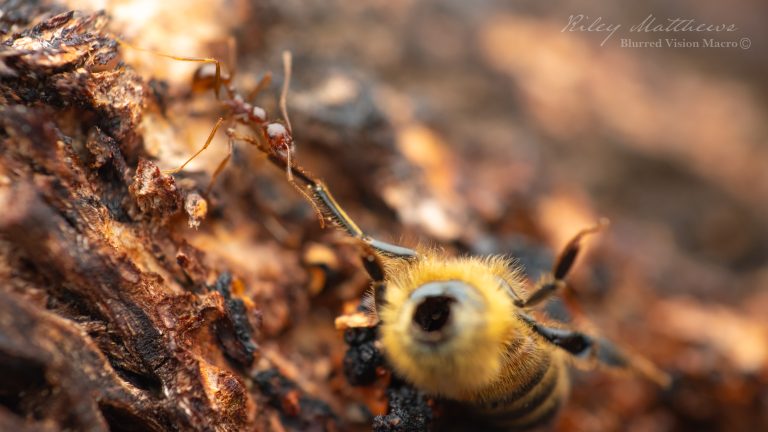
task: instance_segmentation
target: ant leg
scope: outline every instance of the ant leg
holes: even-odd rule
[[[268,86],[271,82],[272,76],[270,72],[266,72],[261,78],[256,85],[248,94],[245,100],[248,102],[252,102],[256,96]]]
[[[230,35],[227,39],[228,61],[228,70],[229,74],[228,78],[231,82],[234,78],[237,70],[237,42],[235,38]]]
[[[233,148],[234,140],[230,137],[228,141],[228,150],[226,156],[221,160],[213,174],[210,181],[208,186],[206,189],[206,196],[210,195],[211,190],[218,176],[223,169],[231,158],[233,152]]]
[[[526,314],[520,313],[517,315],[536,333],[551,343],[567,351],[577,358],[588,358],[596,360],[602,364],[614,368],[632,370],[638,372],[663,387],[667,387],[671,380],[669,376],[644,358],[625,353],[608,340],[604,338],[596,338],[577,331],[567,329],[548,327],[541,324]]]
[[[223,118],[219,118],[216,124],[210,133],[204,145],[194,154],[181,165],[178,168],[162,171],[166,174],[175,174],[183,170],[188,163],[189,163],[205,150],[206,150],[212,141],[216,133],[223,122],[225,118],[221,117]],[[229,156],[228,154],[227,159],[228,161]],[[218,168],[217,171],[218,174]]]
[[[519,307],[527,307],[532,306],[546,299],[552,295],[559,289],[566,285],[565,278],[572,267],[580,251],[582,238],[586,236],[600,231],[609,223],[607,219],[603,218],[594,226],[583,230],[576,234],[566,245],[556,261],[553,269],[551,278],[547,278],[538,283],[530,296],[524,301],[516,299],[515,304]]]

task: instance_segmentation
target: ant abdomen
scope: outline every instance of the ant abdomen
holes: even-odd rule
[[[193,93],[203,93],[214,89],[223,82],[227,81],[226,77],[216,77],[216,64],[206,63],[196,69],[192,78],[191,89]]]

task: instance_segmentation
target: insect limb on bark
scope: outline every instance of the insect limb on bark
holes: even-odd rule
[[[549,342],[567,351],[576,358],[590,359],[608,367],[617,369],[630,370],[640,374],[664,388],[668,387],[672,383],[669,375],[659,369],[648,360],[640,356],[627,353],[620,349],[608,339],[600,337],[595,337],[573,330],[546,326],[538,322],[530,316],[520,312],[518,316],[536,333]]]
[[[313,206],[317,211],[323,226],[325,222],[333,222],[350,236],[362,241],[378,252],[391,257],[400,258],[412,258],[416,256],[416,252],[408,248],[378,240],[365,234],[354,221],[338,203],[324,183],[317,179],[296,163],[295,158],[290,158],[282,151],[284,147],[280,141],[291,138],[267,131],[265,138],[267,142],[266,145],[247,135],[237,134],[232,135],[235,139],[245,141],[254,145],[263,152],[268,160],[279,169],[284,170],[290,169],[293,174],[291,183],[295,185],[301,193]],[[289,133],[286,129],[284,133]]]
[[[180,172],[193,160],[204,151],[208,148],[218,130],[224,121],[224,117],[220,117],[211,131],[203,146],[183,163],[178,167],[173,169],[167,170],[163,170],[163,174],[176,174]],[[228,160],[231,154],[227,154],[226,160]],[[213,178],[211,182],[213,184]]]
[[[566,286],[565,278],[570,271],[581,249],[581,241],[585,236],[599,232],[609,225],[608,218],[601,218],[596,225],[582,230],[575,235],[565,246],[558,257],[553,267],[552,273],[550,277],[544,279],[537,284],[530,296],[524,301],[519,299],[515,301],[516,306],[521,307],[528,307],[533,306],[547,299]]]

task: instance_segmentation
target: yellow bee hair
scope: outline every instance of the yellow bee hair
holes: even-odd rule
[[[381,323],[381,340],[385,354],[396,371],[410,382],[429,393],[457,400],[473,400],[499,379],[507,360],[505,356],[509,343],[520,334],[529,334],[529,329],[514,316],[514,298],[523,294],[521,276],[511,261],[502,257],[447,257],[428,250],[415,261],[386,260],[387,286],[383,304],[379,312]],[[448,320],[437,334],[425,333],[414,319],[426,299],[449,298],[450,307]],[[439,310],[433,314],[439,318]]]

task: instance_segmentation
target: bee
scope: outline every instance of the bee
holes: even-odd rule
[[[360,244],[362,262],[372,281],[371,293],[366,301],[367,313],[338,317],[337,328],[378,328],[380,346],[389,365],[397,376],[429,395],[462,405],[465,410],[488,426],[500,430],[524,430],[547,423],[554,417],[567,398],[570,386],[568,364],[572,358],[590,359],[609,367],[636,371],[665,386],[668,382],[667,376],[644,359],[626,354],[607,339],[539,322],[529,312],[530,308],[541,303],[565,287],[565,280],[579,254],[583,237],[603,229],[607,219],[579,232],[569,241],[555,262],[551,275],[541,280],[527,296],[521,271],[510,259],[500,256],[478,257],[453,257],[436,250],[416,250],[378,240],[365,234],[336,201],[326,186],[272,147],[261,146],[269,160],[282,169],[289,169],[294,173],[293,180],[320,213],[325,222],[335,225]]]
[[[224,102],[233,110],[229,117],[251,126],[259,134],[253,137],[227,130],[230,141],[246,141],[259,149],[270,162],[287,173],[287,179],[308,201],[319,215],[321,224],[332,224],[347,234],[359,247],[362,263],[372,282],[370,293],[364,299],[365,312],[337,318],[336,325],[349,331],[350,353],[364,345],[372,351],[369,335],[378,333],[378,343],[394,374],[428,395],[461,407],[476,427],[480,424],[486,430],[525,430],[549,423],[566,401],[570,389],[569,364],[573,358],[588,359],[608,367],[635,371],[666,387],[670,378],[645,359],[627,354],[605,338],[540,322],[529,313],[532,307],[544,302],[566,286],[565,279],[579,255],[583,238],[600,230],[608,223],[604,220],[579,232],[568,242],[556,260],[550,275],[539,281],[528,295],[521,270],[511,259],[501,256],[449,256],[436,249],[414,249],[378,240],[366,234],[340,206],[324,183],[299,166],[293,156],[293,141],[290,126],[268,121],[264,113],[245,103],[229,86],[229,78],[222,78],[219,61],[168,56],[180,60],[214,63],[216,70],[213,78],[196,75],[197,87],[214,88],[217,95],[223,82],[229,95]],[[364,384],[375,379],[375,372],[366,367],[346,373],[352,384]],[[205,149],[221,123],[220,119],[204,146],[190,160]],[[285,100],[286,84],[280,101],[286,119]],[[381,359],[377,352],[369,352],[366,358]],[[290,72],[289,57],[285,74]],[[374,331],[353,333],[361,329]]]

